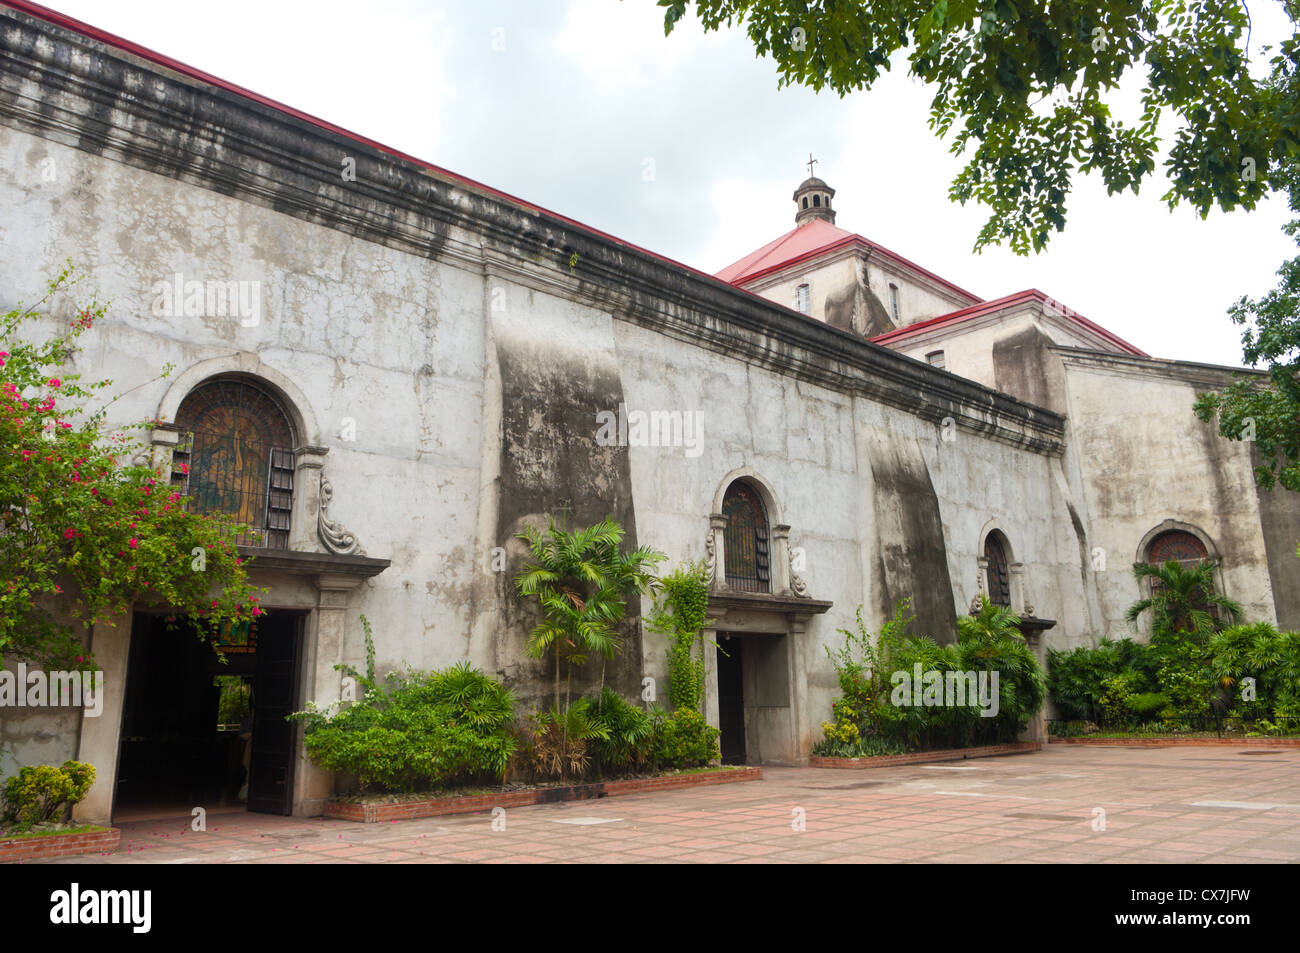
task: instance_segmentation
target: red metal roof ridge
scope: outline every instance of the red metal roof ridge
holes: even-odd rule
[[[1031,288],[1010,294],[998,299],[987,301],[887,332],[869,339],[874,343],[882,345],[914,336],[928,329],[942,324],[955,323],[998,311],[1025,300],[1036,300],[1043,303],[1052,302],[1058,306],[1062,315],[1080,324],[1133,356],[1149,357],[1150,355],[1094,322],[1035,288]]]
[[[2,5],[69,30],[159,65],[180,74],[253,101],[359,143],[499,198],[526,210],[544,214],[571,226],[696,275],[719,281],[713,275],[600,230],[571,218],[406,153],[233,83],[227,81],[161,53],[29,0],[0,0]]]
[[[776,252],[784,245],[795,240],[805,228],[814,228],[820,220],[815,221],[798,226],[778,236],[770,241],[720,269],[714,273],[714,277],[740,288],[738,281],[746,279],[749,275],[758,273],[745,271],[739,267],[752,262],[748,267],[753,268],[757,264]],[[740,279],[724,278],[723,275],[737,269]],[[843,232],[842,238],[851,234],[834,226],[828,226],[836,232]],[[831,242],[827,241],[813,250],[821,249]]]

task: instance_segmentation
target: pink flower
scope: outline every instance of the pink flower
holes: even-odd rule
[[[76,534],[74,528],[67,528],[64,532],[64,538],[69,540],[74,538]]]
[[[138,548],[139,542],[138,538],[132,537],[128,542],[129,547],[132,549]]]
[[[252,616],[259,616],[264,612],[258,607],[253,607],[252,612]]]
[[[48,381],[48,386],[54,387],[56,388],[61,386],[61,380],[57,378],[53,378]]]

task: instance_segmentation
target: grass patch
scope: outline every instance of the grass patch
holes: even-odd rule
[[[1149,739],[1172,738],[1203,739],[1291,738],[1300,737],[1300,730],[1261,731],[1226,724],[1222,731],[1200,728],[1171,728],[1161,725],[1140,726],[1128,728],[1100,728],[1094,724],[1083,722],[1049,722],[1048,728],[1049,736],[1057,738],[1090,738],[1119,740],[1128,739]]]
[[[17,829],[7,830],[0,828],[0,841],[7,840],[53,837],[86,833],[106,832],[110,828],[94,825],[82,825],[73,827],[24,830]]]

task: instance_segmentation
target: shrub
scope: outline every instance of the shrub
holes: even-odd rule
[[[824,740],[814,749],[815,753],[849,757],[914,750],[966,746],[1013,740],[1044,703],[1047,680],[1036,658],[1018,631],[1019,619],[1011,611],[984,601],[978,613],[958,619],[958,644],[942,646],[929,637],[906,633],[912,618],[906,614],[910,602],[903,600],[874,640],[863,622],[861,606],[857,614],[857,631],[839,630],[846,640],[841,648],[826,651],[835,668],[841,695],[832,705],[833,722],[823,722]],[[998,714],[983,717],[978,700],[969,697],[963,705],[910,705],[899,696],[903,686],[894,687],[893,673],[913,673],[919,665],[921,672],[969,672],[998,674]]]
[[[629,703],[607,686],[598,699],[589,704],[588,715],[590,721],[601,729],[591,733],[591,747],[595,754],[598,771],[620,773],[643,769],[648,763],[654,741],[656,714],[662,716],[661,710],[648,711]]]
[[[1103,684],[1108,678],[1122,674],[1126,676],[1129,693],[1153,694],[1159,689],[1158,672],[1162,664],[1159,652],[1149,645],[1128,639],[1114,640],[1103,638],[1096,647],[1080,647],[1067,651],[1048,650],[1048,689],[1060,715],[1066,720],[1097,721],[1103,718],[1102,698],[1105,691]]]
[[[855,738],[851,743],[832,739],[829,733],[827,737],[813,747],[813,754],[825,757],[842,757],[851,758],[901,754],[907,753],[907,747],[896,741],[877,736]],[[823,728],[827,727],[825,722]]]
[[[1267,622],[1232,627],[1215,634],[1209,641],[1210,669],[1220,688],[1227,692],[1233,703],[1232,708],[1248,720],[1285,717],[1284,710],[1300,706],[1300,633],[1279,631]]]
[[[1159,714],[1169,703],[1169,697],[1159,692],[1143,692],[1130,695],[1127,702],[1128,709],[1141,720],[1146,720]]]
[[[1152,645],[1125,640],[1102,640],[1097,647],[1050,653],[1050,692],[1060,712],[1066,719],[1107,721],[1116,726],[1147,723],[1158,717],[1168,730],[1204,730],[1211,721],[1218,730],[1226,725],[1258,735],[1295,730],[1297,723],[1290,711],[1300,710],[1300,633],[1280,632],[1268,622],[1232,626],[1202,639],[1197,633],[1168,630]]]
[[[83,799],[95,780],[96,770],[91,764],[69,760],[60,767],[45,765],[23,768],[7,782],[4,792],[4,818],[23,827],[49,822],[55,819],[66,820],[72,807]]]
[[[682,768],[704,766],[720,757],[719,744],[720,730],[708,724],[703,714],[695,709],[681,708],[658,720],[655,729],[651,758],[657,766],[664,768]]]
[[[312,709],[289,717],[306,722],[304,745],[308,757],[321,768],[355,774],[363,791],[414,792],[454,783],[503,778],[518,744],[513,732],[513,693],[465,661],[440,671],[392,673],[382,687],[374,680],[374,650],[368,621],[364,619],[368,664],[365,676],[346,666],[337,667],[354,676],[365,689],[362,699],[333,714]]]

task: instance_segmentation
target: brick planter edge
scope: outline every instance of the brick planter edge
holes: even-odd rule
[[[1035,752],[1042,748],[1041,742],[1020,742],[1016,743],[957,749],[949,749],[901,754],[854,758],[810,756],[809,767],[826,768],[863,769],[966,759]]]
[[[1190,738],[1182,737],[1154,738],[1096,738],[1084,736],[1065,738],[1050,737],[1049,742],[1053,744],[1071,744],[1144,747],[1162,747],[1182,745],[1191,746],[1256,746],[1281,747],[1300,747],[1300,738]]]
[[[118,849],[121,831],[115,827],[107,830],[72,834],[58,834],[36,837],[0,838],[0,863],[16,863],[42,858],[68,856],[111,851]]]
[[[605,797],[747,781],[762,780],[762,770],[758,767],[743,767],[695,774],[624,780],[478,795],[395,802],[362,803],[327,800],[324,807],[324,817],[367,823],[386,822],[436,816],[489,811],[497,807],[507,808]]]

